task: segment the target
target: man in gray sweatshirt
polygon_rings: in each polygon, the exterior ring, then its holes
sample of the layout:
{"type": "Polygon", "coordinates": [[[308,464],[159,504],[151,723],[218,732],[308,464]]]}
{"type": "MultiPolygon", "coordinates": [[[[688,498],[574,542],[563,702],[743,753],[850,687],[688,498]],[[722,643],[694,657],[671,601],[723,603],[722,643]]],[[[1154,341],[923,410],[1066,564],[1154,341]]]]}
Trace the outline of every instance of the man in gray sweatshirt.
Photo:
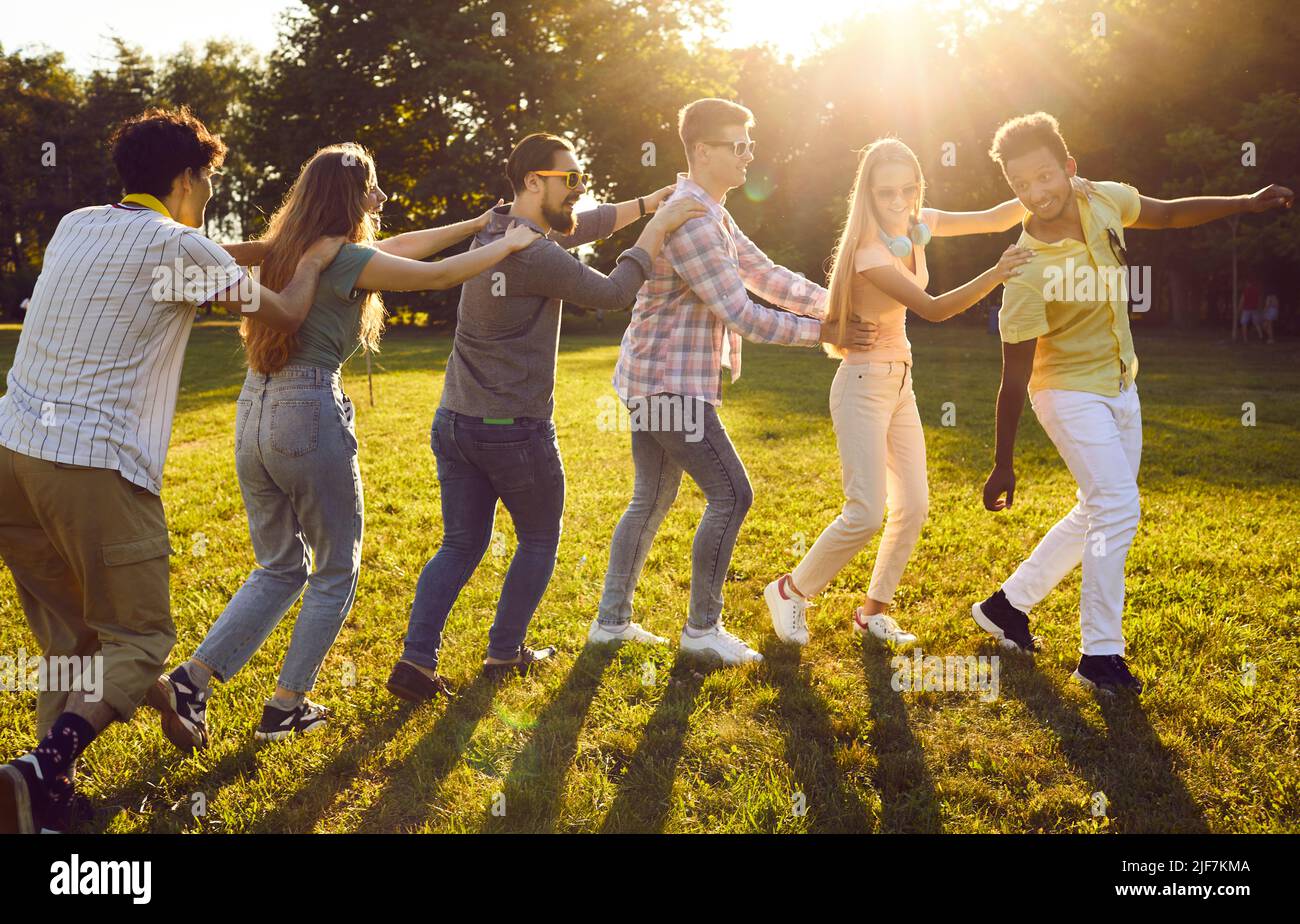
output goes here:
{"type": "Polygon", "coordinates": [[[508,205],[498,206],[471,246],[485,246],[500,237],[513,223],[524,223],[544,236],[463,285],[455,336],[431,436],[440,486],[444,531],[441,548],[421,571],[402,654],[386,685],[395,696],[420,703],[448,690],[437,670],[443,628],[454,602],[491,543],[497,500],[502,500],[513,521],[518,543],[503,585],[489,639],[485,668],[489,673],[527,672],[531,665],[554,654],[554,648],[531,649],[523,644],[527,628],[552,575],[560,536],[565,480],[552,414],[562,301],[605,310],[630,308],[668,234],[684,222],[705,213],[699,203],[685,199],[659,210],[674,188],[574,215],[574,206],[590,184],[590,176],[581,172],[572,145],[562,137],[540,133],[527,136],[513,149],[505,168],[516,198],[508,205]],[[583,264],[566,250],[599,240],[649,213],[654,213],[635,245],[622,253],[609,277],[583,264]]]}

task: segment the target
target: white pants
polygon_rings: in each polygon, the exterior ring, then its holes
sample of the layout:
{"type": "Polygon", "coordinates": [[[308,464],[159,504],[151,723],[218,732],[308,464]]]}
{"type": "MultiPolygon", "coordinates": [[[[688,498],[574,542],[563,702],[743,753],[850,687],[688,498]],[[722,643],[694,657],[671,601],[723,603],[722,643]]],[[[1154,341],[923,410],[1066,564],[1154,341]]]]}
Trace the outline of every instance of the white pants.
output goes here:
{"type": "Polygon", "coordinates": [[[1009,603],[1027,613],[1082,561],[1081,616],[1081,652],[1086,655],[1124,655],[1125,647],[1122,624],[1125,589],[1125,561],[1139,521],[1140,508],[1137,481],[1142,446],[1141,411],[1136,387],[1127,387],[1115,398],[1081,391],[1050,389],[1039,391],[1030,399],[1039,421],[1065,461],[1078,486],[1076,506],[1051,529],[1002,587],[1009,603]]]}
{"type": "Polygon", "coordinates": [[[912,386],[909,363],[897,362],[841,363],[830,390],[830,407],[841,463],[845,502],[841,514],[827,527],[791,574],[796,589],[809,597],[819,594],[849,561],[862,551],[885,522],[868,591],[870,599],[890,604],[903,571],[919,537],[928,512],[928,492],[924,435],[912,386]]]}

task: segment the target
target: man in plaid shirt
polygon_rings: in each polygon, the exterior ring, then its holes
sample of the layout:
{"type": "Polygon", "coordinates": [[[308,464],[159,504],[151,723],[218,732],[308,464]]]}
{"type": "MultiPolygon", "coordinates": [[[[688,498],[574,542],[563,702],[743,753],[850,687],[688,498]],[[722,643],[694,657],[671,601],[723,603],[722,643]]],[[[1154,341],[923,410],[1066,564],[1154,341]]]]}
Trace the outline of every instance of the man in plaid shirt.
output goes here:
{"type": "MultiPolygon", "coordinates": [[[[673,198],[690,197],[705,203],[709,215],[687,222],[669,238],[638,295],[612,380],[630,412],[635,480],[634,495],[614,534],[599,614],[589,630],[588,642],[667,642],[632,621],[632,595],[656,532],[677,494],[683,473],[689,474],[706,496],[707,506],[693,542],[691,595],[688,619],[680,640],[681,649],[715,657],[729,665],[761,660],[761,655],[722,627],[722,588],[738,531],[753,500],[753,488],[716,411],[721,402],[721,368],[729,368],[733,383],[741,375],[741,339],[814,348],[833,336],[823,325],[827,291],[768,259],[738,228],[723,205],[728,191],[744,184],[754,145],[748,134],[754,117],[747,108],[721,99],[701,99],[679,112],[679,129],[690,171],[679,175],[673,198]],[[786,310],[778,310],[751,302],[746,289],[786,310]]],[[[836,341],[858,350],[871,345],[874,324],[853,322],[836,341]]]]}

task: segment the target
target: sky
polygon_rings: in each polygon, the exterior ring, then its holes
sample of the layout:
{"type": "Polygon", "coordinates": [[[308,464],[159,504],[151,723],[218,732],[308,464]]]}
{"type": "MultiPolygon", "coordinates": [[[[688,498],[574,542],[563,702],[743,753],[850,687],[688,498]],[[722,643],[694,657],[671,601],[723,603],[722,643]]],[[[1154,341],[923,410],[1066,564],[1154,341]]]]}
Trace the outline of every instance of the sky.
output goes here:
{"type": "MultiPolygon", "coordinates": [[[[41,45],[63,52],[71,66],[82,73],[112,64],[112,47],[108,37],[118,35],[156,57],[168,55],[187,41],[199,47],[209,38],[230,36],[249,45],[263,56],[275,46],[278,17],[283,11],[302,7],[296,0],[219,0],[210,6],[177,7],[176,3],[157,0],[14,0],[0,19],[0,42],[6,52],[41,45]]],[[[789,0],[728,0],[729,22],[722,32],[721,43],[737,48],[766,41],[799,58],[813,51],[818,34],[847,15],[880,5],[885,0],[798,0],[794,15],[789,0]]],[[[892,0],[891,7],[913,7],[911,0],[892,0]]]]}

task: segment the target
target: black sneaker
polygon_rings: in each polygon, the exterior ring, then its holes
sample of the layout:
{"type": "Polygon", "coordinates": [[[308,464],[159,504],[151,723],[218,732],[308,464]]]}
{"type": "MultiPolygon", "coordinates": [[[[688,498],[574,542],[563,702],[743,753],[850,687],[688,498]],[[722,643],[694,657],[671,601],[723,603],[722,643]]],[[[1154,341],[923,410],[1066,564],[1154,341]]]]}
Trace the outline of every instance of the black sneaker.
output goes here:
{"type": "Polygon", "coordinates": [[[29,753],[9,763],[0,766],[0,834],[26,834],[43,833],[61,830],[59,814],[51,805],[49,793],[45,784],[41,782],[35,756],[29,753]]]}
{"type": "Polygon", "coordinates": [[[450,699],[454,694],[444,678],[440,676],[430,677],[413,665],[404,661],[398,661],[391,672],[386,685],[387,690],[395,696],[413,703],[424,703],[440,695],[450,699]]]}
{"type": "Polygon", "coordinates": [[[94,812],[90,799],[76,792],[73,780],[65,773],[58,776],[47,791],[49,796],[48,811],[43,823],[42,833],[65,833],[93,821],[94,812]]]}
{"type": "Polygon", "coordinates": [[[519,657],[516,661],[500,664],[484,664],[483,673],[490,678],[496,680],[501,679],[512,672],[516,672],[521,676],[526,676],[534,665],[545,661],[553,657],[557,651],[554,645],[535,650],[525,646],[521,646],[519,657]]]}
{"type": "Polygon", "coordinates": [[[1140,694],[1143,688],[1142,682],[1132,675],[1123,657],[1119,655],[1083,655],[1072,676],[1089,688],[1108,693],[1129,692],[1140,694]]]}
{"type": "Polygon", "coordinates": [[[205,748],[208,744],[208,732],[206,724],[206,707],[210,692],[194,683],[182,665],[169,674],[160,676],[147,695],[145,702],[160,713],[162,732],[174,746],[184,751],[205,748]]]}
{"type": "Polygon", "coordinates": [[[1003,647],[1014,648],[1030,653],[1036,652],[1039,647],[1037,638],[1030,633],[1027,614],[1017,609],[1008,602],[1003,591],[999,589],[983,602],[972,605],[972,615],[976,623],[985,631],[997,638],[1003,647]]]}
{"type": "Polygon", "coordinates": [[[296,733],[305,734],[323,727],[326,723],[329,713],[326,708],[304,698],[294,709],[284,710],[269,704],[265,705],[259,727],[255,733],[256,739],[264,741],[279,740],[296,733]]]}

